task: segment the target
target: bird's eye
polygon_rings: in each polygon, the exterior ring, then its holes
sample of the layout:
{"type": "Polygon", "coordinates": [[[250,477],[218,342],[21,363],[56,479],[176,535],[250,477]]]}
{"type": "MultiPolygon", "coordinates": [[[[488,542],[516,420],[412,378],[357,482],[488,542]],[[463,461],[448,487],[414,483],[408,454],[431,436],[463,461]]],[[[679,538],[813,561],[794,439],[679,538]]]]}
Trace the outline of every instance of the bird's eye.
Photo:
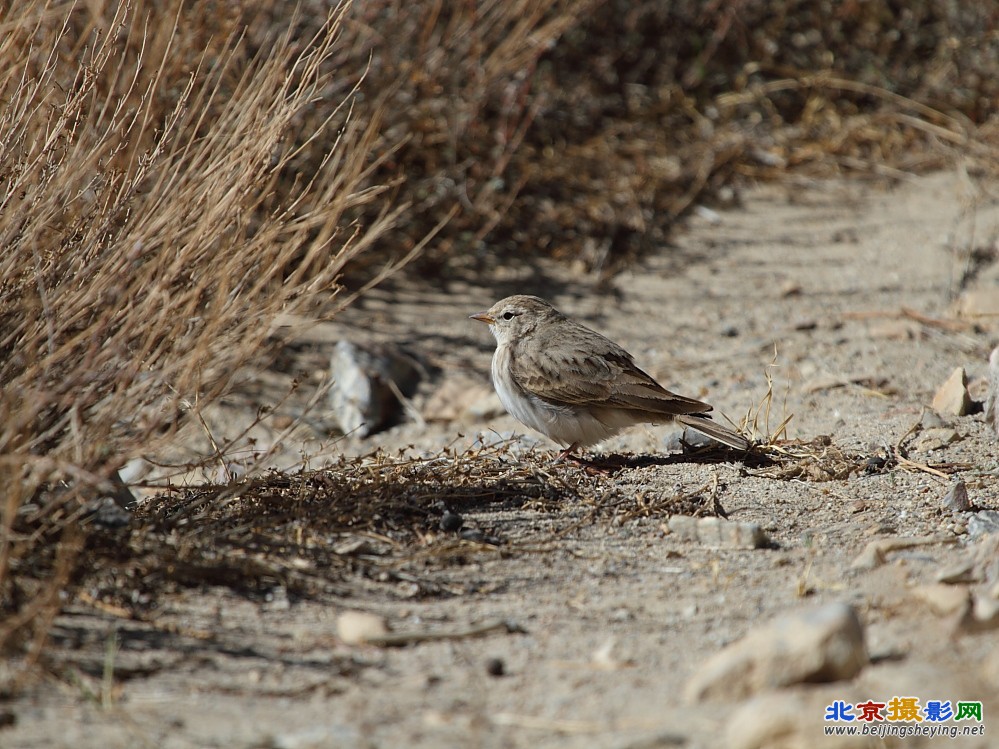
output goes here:
{"type": "Polygon", "coordinates": [[[507,310],[502,316],[504,320],[509,320],[513,319],[514,316],[515,318],[515,313],[508,311],[507,310]]]}

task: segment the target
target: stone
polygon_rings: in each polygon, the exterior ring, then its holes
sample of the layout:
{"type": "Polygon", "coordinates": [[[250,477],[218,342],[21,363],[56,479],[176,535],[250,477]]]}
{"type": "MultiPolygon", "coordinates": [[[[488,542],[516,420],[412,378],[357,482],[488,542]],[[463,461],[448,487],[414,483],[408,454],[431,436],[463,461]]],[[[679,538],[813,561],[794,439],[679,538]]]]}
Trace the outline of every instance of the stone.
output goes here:
{"type": "Polygon", "coordinates": [[[788,613],[752,631],[741,640],[725,648],[710,658],[688,683],[685,692],[686,699],[691,702],[740,699],[763,691],[797,684],[834,682],[854,678],[868,662],[862,626],[854,609],[846,603],[833,603],[788,613]]]}
{"type": "Polygon", "coordinates": [[[780,284],[779,294],[783,297],[789,297],[801,295],[803,289],[802,285],[796,281],[789,279],[780,284]]]}
{"type": "Polygon", "coordinates": [[[999,345],[991,353],[989,360],[988,377],[988,389],[984,404],[986,423],[988,423],[999,438],[999,345]]]}
{"type": "Polygon", "coordinates": [[[974,582],[978,579],[975,569],[975,565],[972,561],[968,560],[945,567],[939,571],[936,576],[937,581],[941,583],[953,585],[974,582]]]}
{"type": "Polygon", "coordinates": [[[445,532],[456,533],[460,531],[464,524],[464,519],[460,514],[449,511],[445,511],[440,520],[439,526],[441,530],[445,532]]]}
{"type": "Polygon", "coordinates": [[[337,617],[336,626],[337,635],[344,644],[351,645],[365,644],[371,640],[381,638],[388,634],[389,630],[384,619],[378,615],[366,612],[354,611],[345,611],[337,617]]]}
{"type": "Polygon", "coordinates": [[[999,533],[999,511],[993,510],[981,510],[968,516],[967,533],[972,538],[977,538],[992,534],[999,533]]]}
{"type": "Polygon", "coordinates": [[[964,481],[958,479],[950,488],[944,497],[942,502],[945,509],[962,512],[970,511],[972,507],[964,481]]]}
{"type": "Polygon", "coordinates": [[[930,408],[924,407],[920,419],[920,425],[923,430],[942,428],[947,428],[953,426],[949,420],[945,420],[939,413],[930,408]]]}
{"type": "Polygon", "coordinates": [[[913,441],[913,449],[922,452],[929,452],[941,449],[947,445],[960,441],[961,437],[957,431],[951,428],[943,427],[933,427],[925,430],[913,441]]]}
{"type": "Polygon", "coordinates": [[[918,600],[924,603],[938,615],[945,616],[958,613],[964,609],[969,600],[969,592],[965,586],[950,585],[940,583],[928,585],[921,585],[913,588],[912,595],[918,600]]]}
{"type": "Polygon", "coordinates": [[[486,660],[486,671],[488,675],[495,677],[503,677],[506,673],[505,663],[502,658],[493,657],[486,660]]]}
{"type": "Polygon", "coordinates": [[[703,545],[720,548],[756,549],[769,547],[773,544],[757,523],[732,521],[716,517],[699,518],[682,515],[673,515],[667,523],[671,532],[684,539],[694,541],[703,545]]]}
{"type": "Polygon", "coordinates": [[[984,583],[994,585],[999,584],[999,533],[986,534],[976,545],[973,554],[976,578],[984,583]]]}
{"type": "Polygon", "coordinates": [[[400,399],[412,395],[420,379],[422,370],[417,361],[401,350],[388,346],[371,344],[363,346],[349,341],[340,341],[336,346],[330,360],[330,375],[332,382],[328,397],[328,403],[339,429],[344,433],[366,437],[382,429],[398,418],[404,408],[400,399]]]}
{"type": "Polygon", "coordinates": [[[966,415],[971,407],[971,400],[967,385],[968,385],[967,376],[964,367],[957,367],[939,389],[933,398],[932,407],[941,414],[961,416],[966,415]]]}
{"type": "Polygon", "coordinates": [[[729,749],[845,749],[869,745],[865,743],[858,744],[858,736],[827,734],[815,727],[821,724],[828,706],[839,700],[853,705],[864,700],[859,690],[838,686],[834,688],[817,688],[786,690],[759,695],[742,703],[732,711],[726,723],[723,746],[729,749]]]}
{"type": "Polygon", "coordinates": [[[894,537],[874,540],[868,543],[864,550],[851,562],[851,570],[871,570],[883,565],[887,560],[887,552],[923,545],[938,543],[939,539],[933,536],[925,536],[921,537],[894,537]]]}

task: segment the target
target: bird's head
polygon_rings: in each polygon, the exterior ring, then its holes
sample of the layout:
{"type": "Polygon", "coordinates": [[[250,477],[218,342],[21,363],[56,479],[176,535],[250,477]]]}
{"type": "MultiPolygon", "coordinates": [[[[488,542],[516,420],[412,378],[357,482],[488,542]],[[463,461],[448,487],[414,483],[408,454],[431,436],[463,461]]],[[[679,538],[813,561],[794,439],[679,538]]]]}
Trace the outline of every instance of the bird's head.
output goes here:
{"type": "Polygon", "coordinates": [[[518,339],[533,332],[538,326],[547,322],[563,319],[563,315],[549,303],[538,297],[526,295],[515,295],[500,300],[488,310],[471,315],[470,318],[487,323],[497,342],[501,344],[518,339]]]}

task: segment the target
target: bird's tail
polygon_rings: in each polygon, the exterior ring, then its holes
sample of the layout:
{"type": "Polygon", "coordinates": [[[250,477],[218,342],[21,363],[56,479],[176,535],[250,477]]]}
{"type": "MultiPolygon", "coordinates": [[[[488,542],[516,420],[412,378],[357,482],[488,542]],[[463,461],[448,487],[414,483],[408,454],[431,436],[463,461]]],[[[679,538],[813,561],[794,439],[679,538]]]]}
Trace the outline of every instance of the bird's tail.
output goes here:
{"type": "Polygon", "coordinates": [[[748,450],[752,444],[746,438],[732,430],[714,421],[709,417],[697,414],[676,415],[675,420],[680,423],[706,435],[719,442],[737,450],[748,450]]]}

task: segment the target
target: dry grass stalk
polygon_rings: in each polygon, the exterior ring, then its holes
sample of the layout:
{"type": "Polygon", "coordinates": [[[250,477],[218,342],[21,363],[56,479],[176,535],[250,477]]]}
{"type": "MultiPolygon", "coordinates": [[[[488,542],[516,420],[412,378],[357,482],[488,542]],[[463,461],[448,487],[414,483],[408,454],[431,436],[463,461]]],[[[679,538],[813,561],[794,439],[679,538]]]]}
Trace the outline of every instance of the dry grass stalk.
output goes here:
{"type": "MultiPolygon", "coordinates": [[[[297,130],[303,117],[338,84],[331,64],[346,9],[339,6],[312,39],[297,39],[294,18],[280,37],[249,61],[241,40],[234,35],[192,69],[190,39],[178,25],[151,23],[122,4],[111,19],[92,18],[83,10],[46,7],[43,14],[29,4],[16,6],[5,19],[0,51],[0,175],[0,407],[0,611],[18,610],[24,594],[11,575],[50,569],[61,528],[73,520],[84,485],[102,482],[130,456],[176,425],[183,402],[202,403],[220,394],[239,365],[253,356],[278,312],[303,312],[320,296],[334,294],[345,263],[365,250],[399,218],[400,210],[383,200],[371,226],[349,225],[352,212],[381,195],[369,180],[378,111],[363,120],[347,116],[353,95],[349,88],[303,138],[325,155],[280,193],[274,187],[296,167],[303,137],[297,130]],[[42,491],[68,480],[68,491],[42,491]],[[35,531],[21,527],[30,515],[35,531]]],[[[180,2],[166,9],[177,19],[180,2]]]]}

